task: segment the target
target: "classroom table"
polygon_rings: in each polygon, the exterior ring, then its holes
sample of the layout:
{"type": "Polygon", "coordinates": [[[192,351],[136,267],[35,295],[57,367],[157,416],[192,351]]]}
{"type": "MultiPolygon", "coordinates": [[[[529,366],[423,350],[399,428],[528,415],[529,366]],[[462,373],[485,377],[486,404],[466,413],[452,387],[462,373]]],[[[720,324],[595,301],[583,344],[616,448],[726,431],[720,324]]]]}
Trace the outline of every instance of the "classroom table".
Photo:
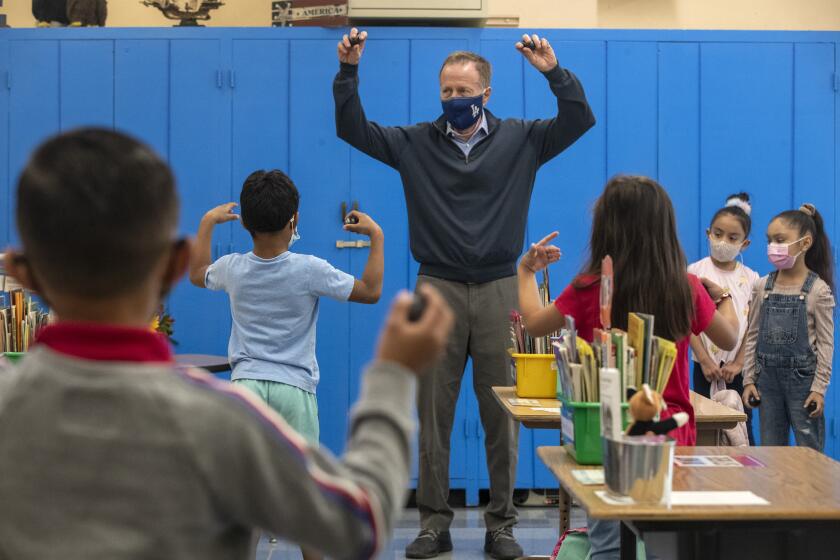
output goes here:
{"type": "Polygon", "coordinates": [[[691,560],[708,559],[722,560],[836,558],[840,555],[840,463],[808,448],[796,447],[676,447],[676,455],[746,455],[758,461],[760,466],[728,467],[674,467],[673,491],[749,491],[768,501],[768,505],[735,506],[718,503],[701,506],[627,505],[609,505],[594,493],[604,490],[605,486],[582,485],[572,474],[572,470],[601,468],[581,466],[561,447],[538,447],[538,455],[558,479],[560,484],[593,518],[620,521],[622,525],[621,559],[635,558],[635,536],[642,537],[649,552],[663,559],[691,560]]]}
{"type": "Polygon", "coordinates": [[[174,359],[179,366],[192,366],[213,373],[223,372],[231,370],[227,355],[223,356],[202,354],[177,354],[174,359]]]}
{"type": "MultiPolygon", "coordinates": [[[[746,414],[736,411],[692,391],[690,395],[692,405],[695,410],[695,420],[697,428],[697,445],[715,445],[719,440],[721,430],[735,427],[737,422],[746,421],[746,414]]],[[[518,406],[511,404],[510,399],[517,399],[515,387],[493,387],[494,396],[507,413],[516,420],[521,422],[526,428],[537,429],[561,429],[561,416],[557,409],[561,406],[559,400],[553,399],[534,399],[538,404],[523,406],[518,406]],[[539,408],[551,410],[534,410],[539,408]]]]}
{"type": "MultiPolygon", "coordinates": [[[[492,388],[495,397],[505,411],[514,419],[522,423],[528,429],[561,429],[560,401],[556,399],[533,399],[537,404],[525,406],[512,405],[509,399],[517,399],[515,387],[496,386],[492,388]]],[[[735,427],[737,422],[747,420],[745,415],[691,391],[690,395],[692,404],[695,409],[695,420],[697,428],[697,445],[716,445],[719,440],[721,430],[735,427]]],[[[561,532],[568,529],[571,516],[571,499],[561,485],[558,496],[561,532]]],[[[558,443],[561,443],[561,436],[558,436],[558,443]]]]}

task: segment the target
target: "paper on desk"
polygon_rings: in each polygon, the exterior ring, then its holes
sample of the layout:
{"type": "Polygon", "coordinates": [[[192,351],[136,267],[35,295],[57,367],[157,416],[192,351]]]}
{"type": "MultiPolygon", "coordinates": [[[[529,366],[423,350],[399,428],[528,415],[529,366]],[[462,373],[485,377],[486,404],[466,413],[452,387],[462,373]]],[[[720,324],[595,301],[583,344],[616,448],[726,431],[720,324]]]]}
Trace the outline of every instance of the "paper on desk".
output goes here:
{"type": "MultiPolygon", "coordinates": [[[[769,505],[769,502],[750,491],[673,491],[671,495],[671,506],[750,506],[769,505]]],[[[595,491],[596,495],[609,505],[634,505],[635,501],[631,498],[614,496],[609,494],[605,491],[595,491]]]]}
{"type": "Polygon", "coordinates": [[[681,492],[672,492],[671,497],[671,503],[675,506],[705,506],[712,505],[716,506],[769,505],[769,502],[750,491],[683,491],[681,492]]]}
{"type": "Polygon", "coordinates": [[[537,406],[540,404],[538,400],[530,399],[513,398],[509,398],[508,401],[511,405],[516,406],[537,406]]]}
{"type": "Polygon", "coordinates": [[[578,469],[572,470],[573,477],[580,483],[584,485],[603,485],[605,481],[603,468],[597,469],[578,469]]]}
{"type": "Polygon", "coordinates": [[[560,414],[562,408],[558,407],[531,407],[531,410],[538,411],[560,414]]]}
{"type": "Polygon", "coordinates": [[[677,455],[675,458],[675,465],[679,467],[743,467],[743,464],[730,456],[724,455],[677,455]]]}

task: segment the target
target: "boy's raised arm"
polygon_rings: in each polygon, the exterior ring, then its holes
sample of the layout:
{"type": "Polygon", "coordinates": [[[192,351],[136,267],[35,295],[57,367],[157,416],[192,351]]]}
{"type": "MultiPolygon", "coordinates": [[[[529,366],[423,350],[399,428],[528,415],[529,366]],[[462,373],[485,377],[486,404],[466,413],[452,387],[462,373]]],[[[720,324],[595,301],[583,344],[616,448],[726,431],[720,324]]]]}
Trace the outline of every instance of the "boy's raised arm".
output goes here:
{"type": "Polygon", "coordinates": [[[205,287],[205,277],[207,269],[212,262],[212,255],[211,250],[213,229],[218,224],[239,219],[238,215],[232,212],[237,205],[234,201],[210,209],[203,217],[199,225],[196,241],[193,245],[190,258],[189,277],[192,284],[201,288],[205,287]]]}
{"type": "Polygon", "coordinates": [[[356,218],[356,223],[346,223],[343,229],[356,233],[369,236],[370,240],[370,249],[367,262],[361,278],[356,280],[348,301],[360,303],[374,304],[378,302],[381,295],[384,270],[384,236],[381,228],[370,216],[355,210],[348,214],[348,218],[356,218]]]}

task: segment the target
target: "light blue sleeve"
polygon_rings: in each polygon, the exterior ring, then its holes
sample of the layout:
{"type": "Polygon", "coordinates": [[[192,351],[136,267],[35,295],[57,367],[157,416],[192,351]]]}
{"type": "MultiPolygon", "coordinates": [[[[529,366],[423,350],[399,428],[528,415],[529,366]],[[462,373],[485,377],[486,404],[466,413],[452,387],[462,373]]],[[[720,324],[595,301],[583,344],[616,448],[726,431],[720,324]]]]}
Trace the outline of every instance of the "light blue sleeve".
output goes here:
{"type": "Polygon", "coordinates": [[[334,267],[324,260],[316,257],[311,257],[309,265],[309,280],[310,278],[309,291],[314,295],[320,297],[325,296],[340,301],[348,301],[355,283],[355,278],[351,275],[344,272],[334,267]]]}
{"type": "Polygon", "coordinates": [[[232,255],[224,255],[209,266],[208,267],[205,274],[205,288],[212,290],[227,290],[228,284],[228,272],[232,255]]]}

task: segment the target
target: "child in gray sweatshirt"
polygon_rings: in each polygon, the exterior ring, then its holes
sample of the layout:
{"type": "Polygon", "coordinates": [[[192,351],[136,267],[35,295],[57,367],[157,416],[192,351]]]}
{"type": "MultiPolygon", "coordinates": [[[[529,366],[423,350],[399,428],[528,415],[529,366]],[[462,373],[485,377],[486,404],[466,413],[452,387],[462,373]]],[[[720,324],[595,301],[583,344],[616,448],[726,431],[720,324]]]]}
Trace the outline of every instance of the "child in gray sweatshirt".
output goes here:
{"type": "Polygon", "coordinates": [[[253,531],[259,528],[334,558],[370,558],[382,549],[402,504],[408,476],[415,376],[441,353],[452,324],[452,314],[435,291],[426,291],[428,306],[419,321],[408,321],[411,296],[399,295],[391,311],[353,412],[347,451],[341,460],[310,446],[277,415],[249,393],[198,371],[175,368],[167,341],[148,330],[149,320],[162,298],[187,269],[188,242],[176,239],[178,203],[171,171],[149,148],[120,133],[86,128],[53,138],[37,149],[18,182],[16,215],[23,249],[6,253],[7,272],[46,299],[61,320],[41,331],[36,345],[16,368],[0,373],[0,558],[125,559],[168,558],[253,559],[253,531]]]}

